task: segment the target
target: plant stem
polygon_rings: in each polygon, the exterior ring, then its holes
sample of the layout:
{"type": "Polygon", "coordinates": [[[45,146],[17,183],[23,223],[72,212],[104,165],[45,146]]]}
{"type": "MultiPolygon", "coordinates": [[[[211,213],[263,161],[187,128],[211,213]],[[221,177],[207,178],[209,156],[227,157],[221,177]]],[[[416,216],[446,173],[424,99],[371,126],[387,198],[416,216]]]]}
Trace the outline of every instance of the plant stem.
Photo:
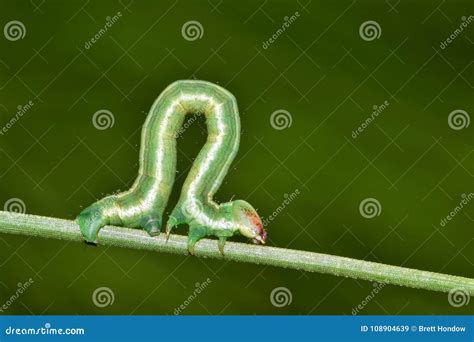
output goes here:
{"type": "MultiPolygon", "coordinates": [[[[226,242],[224,257],[219,253],[216,240],[203,239],[196,245],[195,254],[197,256],[217,258],[300,270],[312,272],[326,273],[335,275],[429,290],[447,292],[453,289],[461,289],[474,296],[474,279],[388,265],[326,254],[232,242],[226,242]]],[[[83,241],[78,225],[74,221],[0,211],[0,233],[16,234],[73,241],[83,241]]],[[[171,235],[167,242],[164,233],[157,237],[149,237],[144,231],[140,230],[110,226],[101,228],[98,244],[160,252],[164,252],[187,255],[187,237],[178,235],[171,235]]]]}

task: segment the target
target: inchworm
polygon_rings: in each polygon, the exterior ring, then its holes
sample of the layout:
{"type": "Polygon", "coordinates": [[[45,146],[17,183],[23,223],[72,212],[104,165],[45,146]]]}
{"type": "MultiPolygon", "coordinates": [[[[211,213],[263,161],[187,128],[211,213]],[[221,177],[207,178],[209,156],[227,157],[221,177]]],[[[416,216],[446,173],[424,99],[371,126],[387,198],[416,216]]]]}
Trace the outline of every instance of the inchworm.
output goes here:
{"type": "Polygon", "coordinates": [[[138,177],[130,189],[122,193],[105,197],[82,211],[76,219],[86,242],[97,243],[99,229],[105,225],[110,224],[143,229],[153,236],[159,234],[162,224],[163,215],[173,186],[176,170],[176,140],[177,134],[187,114],[200,114],[205,115],[208,133],[207,140],[195,160],[184,183],[178,203],[169,217],[166,227],[167,236],[177,224],[189,224],[188,250],[193,253],[196,242],[206,236],[218,236],[218,246],[222,254],[227,238],[239,233],[257,243],[265,243],[266,234],[259,216],[254,208],[245,201],[239,200],[218,204],[213,200],[213,196],[220,186],[238,150],[240,139],[240,122],[236,100],[231,93],[219,86],[205,81],[185,80],[172,83],[160,95],[153,105],[142,130],[138,177]]]}

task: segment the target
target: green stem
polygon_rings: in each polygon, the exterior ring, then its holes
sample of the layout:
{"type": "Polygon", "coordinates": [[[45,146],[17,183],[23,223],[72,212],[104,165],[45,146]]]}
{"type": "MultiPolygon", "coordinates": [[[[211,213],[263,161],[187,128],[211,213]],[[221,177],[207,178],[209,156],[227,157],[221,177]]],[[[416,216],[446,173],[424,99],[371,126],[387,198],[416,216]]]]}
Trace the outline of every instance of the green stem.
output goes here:
{"type": "MultiPolygon", "coordinates": [[[[227,242],[225,249],[225,257],[221,256],[215,240],[203,239],[196,246],[195,252],[196,256],[210,257],[300,270],[312,272],[326,273],[335,275],[380,282],[422,289],[447,292],[453,289],[463,289],[472,296],[474,295],[474,279],[394,266],[337,256],[310,252],[240,243],[227,242]]],[[[83,240],[78,226],[74,221],[0,211],[0,233],[16,234],[82,242],[83,240]]],[[[143,230],[107,226],[101,229],[99,236],[99,244],[159,252],[164,252],[187,255],[187,237],[178,235],[171,235],[167,242],[164,233],[157,237],[149,237],[143,230]]]]}

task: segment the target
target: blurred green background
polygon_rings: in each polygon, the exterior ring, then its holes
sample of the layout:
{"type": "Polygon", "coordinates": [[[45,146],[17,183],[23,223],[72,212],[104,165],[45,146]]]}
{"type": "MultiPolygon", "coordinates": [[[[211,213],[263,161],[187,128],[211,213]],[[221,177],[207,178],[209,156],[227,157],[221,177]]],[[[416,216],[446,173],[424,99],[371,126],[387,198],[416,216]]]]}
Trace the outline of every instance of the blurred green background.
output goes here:
{"type": "MultiPolygon", "coordinates": [[[[86,206],[109,193],[128,188],[136,176],[141,125],[152,102],[167,85],[178,79],[198,78],[221,84],[235,95],[241,108],[242,134],[240,151],[216,199],[224,202],[232,197],[246,199],[256,207],[264,219],[279,211],[268,227],[270,245],[332,254],[469,277],[474,277],[473,231],[474,203],[469,203],[444,227],[440,222],[461,202],[463,194],[474,193],[474,124],[455,131],[448,125],[448,115],[455,110],[465,110],[465,120],[474,113],[473,21],[443,49],[440,45],[474,13],[473,1],[246,1],[145,1],[131,0],[79,1],[1,0],[1,28],[14,20],[22,22],[24,37],[0,36],[0,125],[7,125],[20,107],[32,101],[33,105],[0,136],[0,205],[14,198],[27,213],[72,219],[86,206]],[[102,109],[112,112],[113,125],[103,130],[95,128],[92,115],[102,109]],[[358,206],[366,198],[377,199],[380,211],[372,219],[362,216],[358,206]],[[385,100],[389,104],[357,137],[351,135],[385,100]],[[367,21],[376,21],[376,37],[362,36],[358,29],[367,21]],[[282,109],[287,121],[280,130],[272,127],[271,114],[282,109]],[[196,20],[197,38],[182,32],[187,22],[196,20]],[[298,189],[299,195],[281,211],[283,200],[298,189]],[[86,45],[97,33],[100,38],[87,49],[86,45]],[[99,31],[112,21],[106,32],[99,31]],[[282,31],[285,21],[292,23],[282,31]]],[[[372,293],[375,284],[332,276],[244,264],[48,240],[4,235],[0,237],[0,305],[15,293],[18,285],[32,278],[34,283],[1,314],[173,314],[208,277],[212,282],[180,311],[184,314],[349,314],[372,293]],[[108,287],[114,298],[113,304],[98,308],[92,299],[95,289],[108,287]],[[282,286],[292,297],[281,308],[272,304],[271,291],[282,286]]],[[[473,314],[473,303],[456,308],[449,304],[447,294],[386,285],[379,293],[364,304],[358,314],[473,314]]],[[[204,121],[192,123],[179,141],[178,178],[170,205],[171,209],[187,171],[206,137],[204,121]]]]}

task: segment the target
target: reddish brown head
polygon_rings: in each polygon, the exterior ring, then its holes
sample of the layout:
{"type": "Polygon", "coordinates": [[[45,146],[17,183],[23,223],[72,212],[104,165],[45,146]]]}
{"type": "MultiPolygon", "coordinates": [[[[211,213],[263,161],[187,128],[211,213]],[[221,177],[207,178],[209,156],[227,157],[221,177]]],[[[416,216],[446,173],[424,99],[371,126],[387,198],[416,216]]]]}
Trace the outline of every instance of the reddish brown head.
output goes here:
{"type": "Polygon", "coordinates": [[[254,208],[250,204],[245,201],[239,200],[233,202],[233,216],[236,223],[241,234],[251,239],[253,243],[260,244],[265,244],[267,236],[267,234],[263,227],[262,222],[258,214],[254,208]]]}

